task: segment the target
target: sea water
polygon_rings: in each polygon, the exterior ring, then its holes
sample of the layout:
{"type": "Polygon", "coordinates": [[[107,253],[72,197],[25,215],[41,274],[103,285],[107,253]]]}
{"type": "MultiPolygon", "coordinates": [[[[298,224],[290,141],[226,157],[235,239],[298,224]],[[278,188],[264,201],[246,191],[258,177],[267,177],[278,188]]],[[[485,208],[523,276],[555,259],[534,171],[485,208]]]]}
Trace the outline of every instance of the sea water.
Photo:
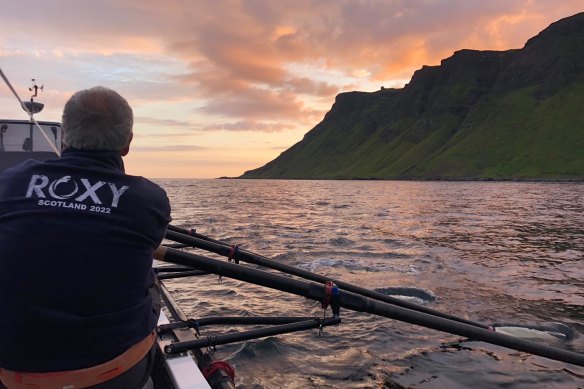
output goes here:
{"type": "MultiPolygon", "coordinates": [[[[561,183],[242,180],[165,180],[155,180],[166,189],[172,206],[173,225],[184,227],[284,263],[371,289],[405,288],[412,291],[410,298],[433,309],[486,324],[503,323],[534,324],[562,322],[575,330],[575,338],[568,341],[546,339],[549,345],[584,353],[584,183],[561,183]]],[[[218,347],[214,357],[229,361],[236,369],[236,383],[239,388],[520,388],[584,388],[584,368],[481,342],[467,342],[456,336],[393,320],[341,309],[341,326],[284,335],[218,347]]],[[[248,315],[323,316],[319,303],[235,280],[210,276],[166,281],[187,316],[194,318],[215,315],[248,315]]],[[[244,329],[236,326],[216,326],[203,329],[203,335],[244,329]]]]}

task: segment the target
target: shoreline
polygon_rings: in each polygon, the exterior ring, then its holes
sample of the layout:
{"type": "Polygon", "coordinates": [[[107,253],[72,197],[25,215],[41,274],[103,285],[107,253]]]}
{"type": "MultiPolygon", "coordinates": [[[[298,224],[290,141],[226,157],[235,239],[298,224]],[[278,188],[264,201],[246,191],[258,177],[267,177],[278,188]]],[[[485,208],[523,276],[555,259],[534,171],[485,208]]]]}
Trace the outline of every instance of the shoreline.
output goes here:
{"type": "Polygon", "coordinates": [[[564,178],[487,178],[402,178],[319,178],[298,178],[276,177],[265,178],[263,177],[231,177],[221,176],[213,179],[226,180],[301,180],[312,181],[316,180],[329,181],[406,181],[429,182],[513,182],[552,183],[584,183],[584,177],[564,178]]]}

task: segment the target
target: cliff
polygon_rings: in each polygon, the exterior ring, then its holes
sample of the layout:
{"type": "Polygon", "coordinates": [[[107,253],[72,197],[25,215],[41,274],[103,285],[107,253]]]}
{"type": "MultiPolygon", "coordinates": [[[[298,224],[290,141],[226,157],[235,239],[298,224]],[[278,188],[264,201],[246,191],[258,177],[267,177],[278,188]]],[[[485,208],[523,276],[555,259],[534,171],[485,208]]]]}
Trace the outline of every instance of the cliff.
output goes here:
{"type": "Polygon", "coordinates": [[[441,62],[440,66],[425,66],[415,72],[410,82],[403,89],[383,89],[372,93],[352,92],[337,95],[334,104],[323,120],[305,135],[303,139],[263,167],[245,172],[242,178],[394,179],[521,179],[584,180],[584,49],[584,12],[556,22],[528,41],[522,49],[503,51],[460,50],[441,62]]]}

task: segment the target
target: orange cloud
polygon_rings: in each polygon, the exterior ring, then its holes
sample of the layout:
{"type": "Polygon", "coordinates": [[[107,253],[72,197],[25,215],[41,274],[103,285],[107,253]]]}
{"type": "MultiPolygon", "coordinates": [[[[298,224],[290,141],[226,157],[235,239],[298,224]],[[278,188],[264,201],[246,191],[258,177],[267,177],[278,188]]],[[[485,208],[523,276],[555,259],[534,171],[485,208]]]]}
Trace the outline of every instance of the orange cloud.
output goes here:
{"type": "MultiPolygon", "coordinates": [[[[553,22],[582,10],[582,0],[554,2],[547,0],[436,1],[416,0],[345,0],[325,1],[303,0],[264,1],[250,0],[118,0],[114,1],[28,0],[27,6],[35,11],[24,14],[20,2],[5,2],[0,17],[3,33],[0,42],[0,60],[20,90],[26,90],[29,78],[40,76],[46,83],[44,120],[58,120],[64,102],[74,91],[96,85],[105,85],[120,91],[134,106],[138,124],[145,129],[142,147],[157,137],[152,133],[164,127],[165,133],[183,137],[228,133],[255,132],[267,136],[288,131],[300,124],[308,131],[322,118],[323,110],[331,106],[337,93],[347,90],[368,90],[403,85],[415,71],[425,65],[435,65],[459,49],[502,50],[522,47],[526,41],[553,22]]],[[[20,108],[0,107],[1,116],[18,118],[20,108]]]]}
{"type": "MultiPolygon", "coordinates": [[[[166,2],[129,0],[77,4],[62,0],[49,3],[38,0],[32,2],[36,12],[23,16],[19,7],[8,4],[3,10],[2,25],[28,31],[58,43],[57,56],[92,54],[104,56],[124,54],[166,56],[185,63],[189,71],[169,75],[167,82],[193,83],[197,88],[191,95],[195,98],[218,98],[228,95],[228,107],[233,107],[236,93],[242,95],[241,107],[253,105],[254,101],[259,105],[265,103],[258,92],[266,90],[285,99],[285,93],[305,94],[331,97],[346,85],[367,77],[372,81],[388,81],[406,78],[423,65],[437,64],[442,59],[463,48],[498,50],[521,46],[525,40],[554,20],[578,11],[581,6],[580,1],[564,1],[553,5],[543,0],[496,0],[485,2],[452,1],[447,3],[419,1],[354,1],[316,2],[305,0],[266,2],[170,0],[166,2]],[[331,81],[316,80],[290,73],[286,66],[294,63],[322,64],[330,69],[343,72],[353,80],[334,85],[331,81]],[[51,20],[60,20],[57,27],[51,20]]],[[[210,111],[216,113],[217,104],[208,104],[210,111]]],[[[233,114],[242,115],[242,110],[230,109],[233,114]]],[[[263,110],[256,108],[251,111],[253,115],[263,110]]],[[[182,95],[188,95],[188,88],[183,88],[182,95]]],[[[148,95],[143,89],[139,95],[148,95]]]]}

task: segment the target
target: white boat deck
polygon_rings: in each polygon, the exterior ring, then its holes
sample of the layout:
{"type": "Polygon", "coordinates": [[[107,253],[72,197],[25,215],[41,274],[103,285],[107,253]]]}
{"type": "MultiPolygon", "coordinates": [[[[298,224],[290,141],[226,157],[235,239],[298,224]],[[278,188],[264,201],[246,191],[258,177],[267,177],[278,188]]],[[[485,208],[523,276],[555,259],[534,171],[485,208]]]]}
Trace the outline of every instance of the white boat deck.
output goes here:
{"type": "MultiPolygon", "coordinates": [[[[166,361],[166,367],[168,374],[176,389],[210,389],[210,387],[197,365],[193,357],[189,352],[175,356],[169,356],[166,361]]],[[[164,352],[164,346],[171,343],[170,336],[158,341],[161,352],[164,352]]],[[[158,325],[170,323],[169,319],[162,310],[158,321],[158,325]]]]}

